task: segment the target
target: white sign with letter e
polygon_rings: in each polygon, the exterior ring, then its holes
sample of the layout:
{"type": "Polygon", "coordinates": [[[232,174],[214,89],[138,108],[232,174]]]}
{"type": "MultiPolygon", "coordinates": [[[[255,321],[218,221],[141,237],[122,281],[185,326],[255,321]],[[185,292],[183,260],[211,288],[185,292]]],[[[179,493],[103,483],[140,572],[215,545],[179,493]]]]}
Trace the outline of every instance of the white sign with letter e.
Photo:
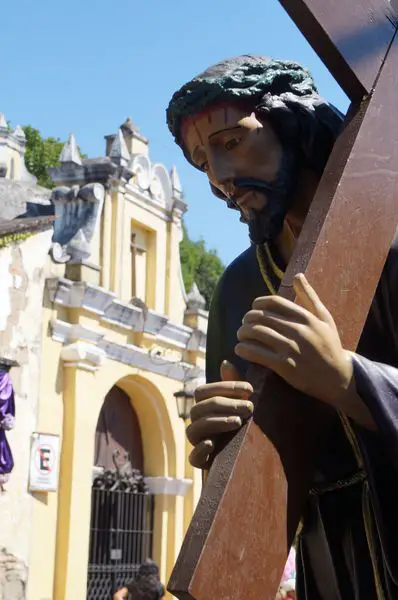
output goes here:
{"type": "Polygon", "coordinates": [[[30,462],[29,487],[29,492],[44,492],[57,491],[59,467],[60,439],[58,435],[35,433],[32,436],[32,441],[30,462]]]}

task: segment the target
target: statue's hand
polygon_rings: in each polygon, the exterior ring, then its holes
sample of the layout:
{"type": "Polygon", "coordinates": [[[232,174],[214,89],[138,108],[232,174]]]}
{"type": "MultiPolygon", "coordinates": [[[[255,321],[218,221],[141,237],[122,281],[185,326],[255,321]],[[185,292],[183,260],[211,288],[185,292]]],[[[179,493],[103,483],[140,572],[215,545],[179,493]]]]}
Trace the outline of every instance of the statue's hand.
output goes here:
{"type": "Polygon", "coordinates": [[[215,448],[215,439],[221,434],[234,431],[240,428],[247,419],[253,414],[253,404],[248,400],[254,389],[249,383],[242,381],[239,373],[231,363],[224,361],[221,366],[221,381],[200,386],[195,390],[195,404],[191,411],[191,423],[186,430],[187,438],[194,447],[189,459],[191,464],[195,467],[205,469],[209,467],[209,460],[215,448]]]}
{"type": "Polygon", "coordinates": [[[337,329],[332,317],[304,276],[299,274],[294,281],[294,288],[301,306],[278,296],[261,297],[255,300],[250,311],[245,315],[242,326],[238,331],[238,343],[235,349],[236,354],[247,361],[264,366],[272,370],[297,389],[309,395],[319,399],[339,409],[343,409],[346,394],[353,376],[353,367],[350,353],[343,349],[337,329]]]}

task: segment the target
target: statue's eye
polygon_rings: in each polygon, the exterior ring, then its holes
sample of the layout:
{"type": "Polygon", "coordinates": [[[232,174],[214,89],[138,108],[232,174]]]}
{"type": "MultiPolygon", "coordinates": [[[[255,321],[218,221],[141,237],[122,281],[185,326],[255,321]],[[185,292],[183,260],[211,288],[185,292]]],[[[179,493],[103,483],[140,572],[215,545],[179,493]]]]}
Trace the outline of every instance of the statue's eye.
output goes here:
{"type": "Polygon", "coordinates": [[[241,138],[239,137],[235,137],[230,139],[224,144],[225,149],[229,151],[233,150],[236,146],[238,146],[241,140],[241,138]]]}

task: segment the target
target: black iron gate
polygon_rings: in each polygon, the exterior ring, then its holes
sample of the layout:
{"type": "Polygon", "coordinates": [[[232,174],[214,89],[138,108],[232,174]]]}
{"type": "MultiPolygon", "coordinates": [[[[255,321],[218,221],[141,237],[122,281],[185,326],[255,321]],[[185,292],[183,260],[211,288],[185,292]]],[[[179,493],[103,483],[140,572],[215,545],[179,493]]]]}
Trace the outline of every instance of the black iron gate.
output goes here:
{"type": "Polygon", "coordinates": [[[93,482],[91,514],[90,541],[87,594],[87,600],[111,600],[115,591],[135,576],[138,566],[152,555],[154,497],[147,492],[143,478],[136,471],[124,477],[115,471],[106,471],[93,482]]]}

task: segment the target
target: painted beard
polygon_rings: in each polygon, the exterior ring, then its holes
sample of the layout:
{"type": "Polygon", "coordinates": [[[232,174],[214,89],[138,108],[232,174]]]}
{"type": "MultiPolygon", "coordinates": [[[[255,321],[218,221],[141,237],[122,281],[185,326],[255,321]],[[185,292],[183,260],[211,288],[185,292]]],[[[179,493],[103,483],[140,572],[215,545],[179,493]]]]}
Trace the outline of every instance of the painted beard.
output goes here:
{"type": "Polygon", "coordinates": [[[260,245],[275,239],[282,230],[284,221],[292,202],[293,194],[297,184],[299,165],[298,151],[285,149],[276,179],[272,183],[253,178],[238,178],[234,181],[234,185],[237,190],[242,189],[246,191],[256,191],[266,194],[266,205],[260,210],[252,209],[252,218],[245,217],[238,205],[236,200],[228,198],[215,187],[211,186],[214,194],[227,202],[228,207],[237,210],[241,213],[241,221],[248,225],[250,239],[253,244],[260,245]]]}

